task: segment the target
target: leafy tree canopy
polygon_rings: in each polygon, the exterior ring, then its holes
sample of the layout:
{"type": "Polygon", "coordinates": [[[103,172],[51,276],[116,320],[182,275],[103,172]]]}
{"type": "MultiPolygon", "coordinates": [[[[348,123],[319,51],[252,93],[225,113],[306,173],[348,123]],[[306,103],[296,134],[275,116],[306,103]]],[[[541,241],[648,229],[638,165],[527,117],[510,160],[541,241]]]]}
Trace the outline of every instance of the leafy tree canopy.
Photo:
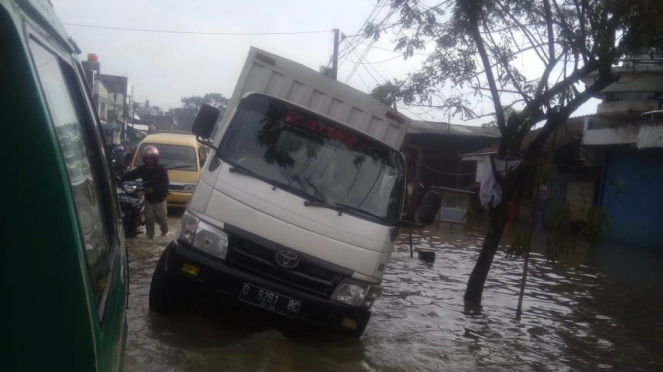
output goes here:
{"type": "MultiPolygon", "coordinates": [[[[365,26],[366,37],[377,39],[385,35],[396,36],[395,49],[408,57],[421,50],[432,51],[419,72],[410,75],[406,80],[393,82],[399,89],[397,98],[407,104],[422,104],[435,107],[466,119],[488,116],[497,117],[497,124],[504,137],[502,152],[506,152],[509,141],[519,138],[537,123],[550,121],[556,123],[568,116],[583,103],[616,80],[610,68],[630,54],[648,50],[660,40],[663,33],[663,0],[448,0],[433,4],[418,0],[391,0],[391,17],[397,15],[398,21],[389,23],[387,19],[365,26]],[[475,107],[492,107],[489,112],[476,112],[475,107]],[[504,108],[516,108],[512,115],[504,115],[504,108]],[[589,83],[584,89],[581,82],[589,83]]],[[[546,136],[551,131],[545,130],[541,136],[546,136]]]]}
{"type": "Polygon", "coordinates": [[[213,106],[221,111],[221,117],[225,112],[229,103],[229,99],[219,93],[207,93],[202,96],[198,96],[182,97],[181,100],[184,108],[188,109],[192,112],[194,116],[197,115],[198,111],[203,104],[207,104],[213,106]]]}
{"type": "Polygon", "coordinates": [[[422,51],[431,53],[418,72],[401,81],[394,81],[389,91],[392,97],[407,104],[423,105],[444,110],[448,114],[468,119],[486,116],[493,117],[502,135],[498,156],[520,157],[523,165],[503,177],[498,176],[502,194],[501,203],[490,210],[491,218],[481,252],[468,282],[465,299],[468,304],[480,304],[485,281],[506,224],[507,204],[516,193],[526,194],[523,178],[535,170],[531,163],[539,154],[547,138],[580,106],[619,78],[612,68],[631,56],[647,54],[660,44],[663,33],[663,0],[444,0],[432,3],[420,0],[386,0],[390,7],[387,17],[378,23],[370,23],[365,27],[366,38],[378,39],[386,35],[396,39],[395,50],[402,52],[406,58],[422,51]],[[521,140],[536,124],[541,126],[523,153],[519,153],[521,140]],[[492,109],[477,112],[477,107],[488,107],[492,109]]]}

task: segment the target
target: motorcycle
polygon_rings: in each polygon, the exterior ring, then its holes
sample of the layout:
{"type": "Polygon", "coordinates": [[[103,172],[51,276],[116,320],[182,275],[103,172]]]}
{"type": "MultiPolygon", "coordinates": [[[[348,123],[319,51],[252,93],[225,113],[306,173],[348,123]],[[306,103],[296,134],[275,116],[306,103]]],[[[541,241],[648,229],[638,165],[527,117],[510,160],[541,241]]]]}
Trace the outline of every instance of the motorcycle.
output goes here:
{"type": "Polygon", "coordinates": [[[123,175],[126,171],[126,167],[123,161],[117,159],[113,157],[111,160],[111,166],[113,171],[115,175],[119,177],[123,175]]]}
{"type": "Polygon", "coordinates": [[[126,181],[128,182],[119,183],[120,187],[118,187],[118,196],[125,235],[126,238],[132,238],[143,232],[142,231],[141,226],[145,225],[144,218],[144,208],[145,204],[144,187],[141,182],[133,181],[126,181]]]}

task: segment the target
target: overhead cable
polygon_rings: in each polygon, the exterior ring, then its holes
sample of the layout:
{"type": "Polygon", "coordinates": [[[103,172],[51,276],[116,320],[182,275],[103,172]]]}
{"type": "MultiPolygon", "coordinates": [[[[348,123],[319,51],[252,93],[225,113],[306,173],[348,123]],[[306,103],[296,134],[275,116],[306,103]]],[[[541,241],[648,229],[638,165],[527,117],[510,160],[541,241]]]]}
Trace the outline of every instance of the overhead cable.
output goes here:
{"type": "Polygon", "coordinates": [[[95,25],[71,23],[62,23],[65,25],[75,27],[79,27],[99,29],[125,31],[158,33],[181,34],[214,35],[231,36],[257,36],[280,35],[308,34],[323,33],[327,33],[332,30],[293,31],[295,32],[261,32],[251,33],[229,32],[215,32],[193,31],[168,30],[164,29],[151,29],[133,28],[95,25]]]}

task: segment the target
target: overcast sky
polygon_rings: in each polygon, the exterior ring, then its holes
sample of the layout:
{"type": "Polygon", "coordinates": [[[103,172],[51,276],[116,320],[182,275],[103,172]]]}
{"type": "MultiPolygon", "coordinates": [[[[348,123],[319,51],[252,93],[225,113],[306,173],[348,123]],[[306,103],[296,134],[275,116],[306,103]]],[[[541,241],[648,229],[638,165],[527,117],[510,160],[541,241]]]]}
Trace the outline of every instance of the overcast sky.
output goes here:
{"type": "MultiPolygon", "coordinates": [[[[250,46],[254,46],[293,60],[315,69],[328,63],[333,47],[332,28],[338,28],[347,35],[357,34],[374,9],[377,0],[280,0],[276,1],[254,0],[188,0],[116,0],[112,1],[52,0],[57,14],[82,51],[82,59],[89,53],[98,54],[102,74],[127,75],[134,88],[135,101],[142,102],[149,98],[150,103],[164,107],[179,107],[181,97],[216,92],[230,97],[250,46]],[[235,36],[141,32],[80,27],[66,24],[80,24],[111,27],[205,32],[268,33],[329,30],[321,33],[287,35],[235,36]]],[[[341,43],[341,63],[339,71],[339,81],[346,81],[355,88],[367,92],[385,79],[404,78],[408,72],[414,72],[424,57],[418,55],[407,61],[393,51],[392,40],[388,37],[382,39],[371,48],[363,61],[373,64],[360,66],[352,73],[359,56],[367,47],[359,44],[350,54],[346,52],[355,37],[341,43]]],[[[404,113],[413,118],[442,119],[439,115],[414,108],[404,113]]],[[[388,8],[378,8],[377,20],[381,20],[388,8]]],[[[595,109],[583,110],[590,113],[595,109]]]]}

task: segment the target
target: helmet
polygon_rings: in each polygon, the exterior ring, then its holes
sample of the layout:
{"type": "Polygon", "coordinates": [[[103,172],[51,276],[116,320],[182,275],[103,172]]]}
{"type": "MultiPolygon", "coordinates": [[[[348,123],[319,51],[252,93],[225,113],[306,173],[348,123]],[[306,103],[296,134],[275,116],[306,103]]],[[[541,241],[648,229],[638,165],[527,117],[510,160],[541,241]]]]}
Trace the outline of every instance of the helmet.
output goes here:
{"type": "Polygon", "coordinates": [[[113,156],[118,157],[123,157],[124,155],[124,148],[121,146],[115,146],[114,148],[113,146],[112,152],[113,156]]]}
{"type": "Polygon", "coordinates": [[[145,163],[145,160],[150,158],[154,159],[155,163],[158,163],[159,159],[159,151],[157,147],[152,145],[147,145],[143,151],[142,156],[143,163],[145,163]]]}

